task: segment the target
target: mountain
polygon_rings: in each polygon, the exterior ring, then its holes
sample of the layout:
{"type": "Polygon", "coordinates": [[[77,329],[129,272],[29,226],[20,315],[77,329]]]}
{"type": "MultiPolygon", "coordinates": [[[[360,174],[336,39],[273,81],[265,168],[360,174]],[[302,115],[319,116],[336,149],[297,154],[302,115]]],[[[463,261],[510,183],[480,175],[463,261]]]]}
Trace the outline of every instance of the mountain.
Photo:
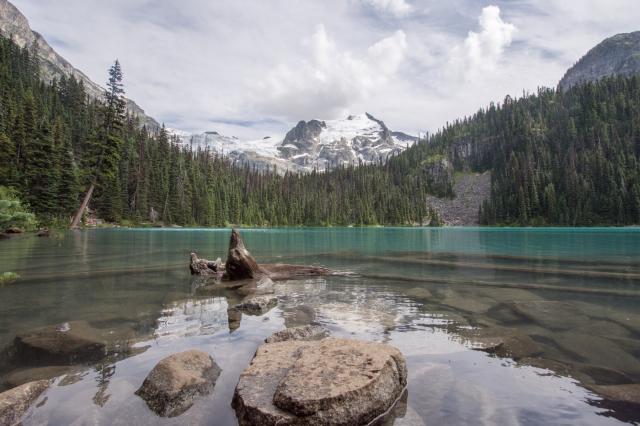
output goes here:
{"type": "MultiPolygon", "coordinates": [[[[0,0],[0,35],[10,38],[19,46],[28,48],[40,59],[41,76],[46,82],[50,82],[54,79],[59,79],[63,76],[68,77],[72,76],[84,83],[87,94],[94,98],[102,98],[105,89],[100,86],[58,54],[47,42],[42,35],[32,30],[27,19],[13,4],[6,0],[0,0]]],[[[145,114],[144,110],[133,101],[127,98],[127,110],[140,118],[141,122],[146,125],[148,129],[155,130],[160,129],[157,121],[145,114]]]]}
{"type": "Polygon", "coordinates": [[[562,90],[566,91],[577,84],[584,82],[592,82],[608,76],[630,76],[640,73],[640,31],[629,33],[616,35],[605,40],[593,48],[572,67],[567,72],[560,82],[559,85],[562,90]]]}
{"type": "Polygon", "coordinates": [[[332,169],[336,166],[361,163],[366,164],[382,160],[401,152],[414,142],[416,138],[404,141],[392,134],[383,122],[366,113],[361,115],[352,115],[343,120],[332,120],[324,121],[312,120],[308,122],[301,121],[287,133],[283,141],[278,147],[280,156],[303,168],[316,168],[320,170],[332,169]]]}
{"type": "Polygon", "coordinates": [[[202,134],[190,135],[170,129],[170,133],[178,137],[183,145],[201,150],[208,149],[217,153],[226,155],[235,160],[265,169],[275,166],[282,171],[286,170],[303,172],[315,169],[325,171],[341,165],[368,164],[386,159],[403,151],[417,141],[417,138],[401,132],[390,132],[385,123],[366,113],[359,115],[351,115],[345,119],[320,121],[320,120],[301,121],[285,135],[283,139],[269,136],[258,140],[241,140],[235,137],[224,136],[216,132],[206,132],[202,134]]]}

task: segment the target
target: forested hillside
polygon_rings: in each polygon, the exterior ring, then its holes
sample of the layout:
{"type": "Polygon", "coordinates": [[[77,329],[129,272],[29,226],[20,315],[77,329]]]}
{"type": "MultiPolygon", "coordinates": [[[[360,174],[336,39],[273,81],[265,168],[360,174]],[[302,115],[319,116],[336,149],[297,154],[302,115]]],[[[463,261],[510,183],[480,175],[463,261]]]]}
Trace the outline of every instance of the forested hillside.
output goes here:
{"type": "Polygon", "coordinates": [[[0,39],[0,185],[15,188],[41,222],[59,221],[64,224],[78,207],[82,196],[93,182],[95,190],[90,206],[103,219],[114,222],[130,221],[135,222],[147,221],[153,208],[161,222],[185,225],[221,226],[232,224],[273,226],[288,225],[413,224],[430,219],[425,202],[427,187],[419,174],[407,179],[402,170],[387,165],[342,168],[326,174],[311,173],[303,176],[265,173],[237,165],[207,152],[193,152],[180,148],[172,142],[164,131],[151,135],[124,111],[122,72],[117,62],[110,70],[108,89],[102,102],[89,99],[82,84],[72,78],[45,84],[39,79],[39,62],[25,49],[21,49],[8,39],[0,39]]]}
{"type": "Polygon", "coordinates": [[[448,172],[443,174],[440,185],[445,193],[450,191],[452,174],[461,171],[492,171],[492,188],[490,200],[486,201],[480,213],[481,224],[594,226],[599,225],[623,225],[640,223],[640,77],[610,78],[572,88],[567,92],[544,89],[516,100],[507,97],[504,102],[479,111],[474,116],[448,125],[441,131],[413,147],[391,161],[394,167],[412,171],[432,168],[432,163],[441,163],[448,172]]]}
{"type": "Polygon", "coordinates": [[[427,207],[427,193],[453,197],[453,177],[457,171],[493,172],[491,196],[479,212],[482,224],[549,225],[590,226],[640,224],[640,77],[611,78],[575,87],[565,93],[549,89],[482,109],[471,117],[452,123],[384,164],[342,168],[326,173],[290,174],[264,173],[203,151],[195,152],[179,147],[164,130],[152,135],[124,111],[122,73],[118,62],[110,70],[108,89],[102,101],[91,100],[77,80],[67,78],[47,85],[40,80],[37,59],[8,40],[0,38],[0,185],[15,188],[23,200],[42,222],[59,221],[66,224],[92,182],[96,189],[90,205],[102,219],[114,222],[147,222],[153,209],[161,222],[185,225],[222,226],[232,224],[269,226],[294,225],[346,225],[439,223],[437,215],[427,207]]]}

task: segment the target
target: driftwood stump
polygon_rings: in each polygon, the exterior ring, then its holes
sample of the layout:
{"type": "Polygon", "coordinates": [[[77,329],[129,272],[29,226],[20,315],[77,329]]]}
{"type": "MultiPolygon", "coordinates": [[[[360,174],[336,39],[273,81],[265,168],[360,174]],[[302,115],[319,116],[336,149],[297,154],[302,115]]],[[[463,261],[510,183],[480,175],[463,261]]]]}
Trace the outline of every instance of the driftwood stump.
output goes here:
{"type": "Polygon", "coordinates": [[[231,236],[227,258],[225,266],[225,273],[224,278],[231,280],[254,279],[266,274],[265,270],[259,266],[248,250],[245,248],[244,243],[238,231],[233,228],[231,236]]]}
{"type": "Polygon", "coordinates": [[[331,275],[333,272],[327,268],[301,265],[281,264],[258,264],[251,254],[246,248],[239,232],[233,228],[230,240],[226,263],[223,264],[219,259],[214,262],[199,258],[195,253],[191,253],[191,258],[190,267],[192,275],[222,275],[222,279],[228,281],[255,280],[264,277],[268,277],[275,280],[284,280],[296,277],[303,277],[331,275]]]}

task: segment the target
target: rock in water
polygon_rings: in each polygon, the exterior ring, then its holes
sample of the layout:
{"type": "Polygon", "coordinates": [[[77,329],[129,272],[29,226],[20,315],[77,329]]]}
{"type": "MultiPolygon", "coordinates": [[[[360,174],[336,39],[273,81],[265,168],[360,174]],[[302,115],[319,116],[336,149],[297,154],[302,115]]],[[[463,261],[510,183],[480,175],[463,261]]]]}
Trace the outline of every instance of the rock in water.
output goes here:
{"type": "Polygon", "coordinates": [[[195,253],[191,253],[190,258],[190,270],[192,275],[199,275],[203,276],[212,275],[222,275],[224,272],[224,265],[219,257],[216,261],[209,261],[204,259],[200,259],[195,253]]]}
{"type": "Polygon", "coordinates": [[[206,394],[210,392],[220,374],[221,370],[210,355],[198,350],[190,350],[175,354],[161,360],[153,369],[135,393],[145,400],[150,408],[159,415],[165,417],[173,417],[181,414],[190,408],[197,396],[206,394]]]}
{"type": "Polygon", "coordinates": [[[278,304],[278,300],[275,296],[263,295],[261,296],[255,296],[248,299],[244,301],[239,304],[235,305],[235,309],[240,311],[249,315],[261,315],[267,312],[278,304]]]}
{"type": "Polygon", "coordinates": [[[44,327],[16,336],[14,340],[15,358],[21,363],[27,365],[69,365],[82,362],[91,362],[101,360],[106,354],[106,347],[105,343],[97,339],[93,332],[94,331],[85,321],[77,321],[44,327]]]}
{"type": "Polygon", "coordinates": [[[294,340],[275,343],[266,343],[260,347],[250,365],[242,374],[235,391],[233,403],[240,425],[365,425],[389,410],[400,396],[407,383],[407,374],[404,356],[395,348],[384,344],[345,339],[328,338],[318,341],[298,341],[294,340]]]}
{"type": "Polygon", "coordinates": [[[274,333],[264,341],[267,343],[273,343],[293,340],[302,341],[311,341],[320,340],[329,336],[330,332],[322,326],[310,325],[290,328],[274,333]]]}
{"type": "Polygon", "coordinates": [[[589,322],[589,318],[574,304],[568,302],[554,301],[545,301],[512,302],[511,306],[514,312],[543,327],[552,330],[567,330],[579,327],[589,322]]]}
{"type": "Polygon", "coordinates": [[[640,384],[626,384],[622,385],[616,385],[600,386],[596,385],[588,387],[589,389],[598,394],[606,400],[631,404],[637,405],[640,408],[640,384]]]}
{"type": "Polygon", "coordinates": [[[244,243],[238,231],[233,228],[231,236],[227,259],[225,267],[225,278],[231,280],[238,280],[256,278],[266,273],[257,263],[246,248],[245,249],[244,243]]]}
{"type": "Polygon", "coordinates": [[[0,426],[8,426],[18,424],[23,415],[25,414],[31,405],[49,386],[50,382],[47,380],[40,380],[22,385],[4,392],[0,394],[0,426]]]}

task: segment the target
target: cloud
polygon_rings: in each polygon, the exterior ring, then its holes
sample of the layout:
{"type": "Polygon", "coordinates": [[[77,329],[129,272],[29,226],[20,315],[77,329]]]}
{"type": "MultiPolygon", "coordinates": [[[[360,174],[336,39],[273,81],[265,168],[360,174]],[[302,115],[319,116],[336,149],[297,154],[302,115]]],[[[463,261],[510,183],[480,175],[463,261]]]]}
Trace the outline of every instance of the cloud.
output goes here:
{"type": "Polygon", "coordinates": [[[501,16],[499,7],[491,5],[483,8],[478,20],[480,32],[469,31],[464,43],[453,50],[451,59],[453,67],[463,71],[466,78],[473,79],[479,74],[493,71],[507,47],[511,45],[516,28],[513,24],[504,22],[501,16]]]}
{"type": "Polygon", "coordinates": [[[401,18],[407,16],[414,8],[404,0],[360,0],[371,6],[379,12],[385,13],[393,16],[397,18],[401,18]]]}
{"type": "Polygon", "coordinates": [[[407,46],[406,36],[403,31],[398,31],[372,45],[358,55],[348,50],[341,50],[334,40],[330,38],[324,26],[320,25],[312,36],[304,42],[307,56],[303,59],[289,64],[280,64],[270,71],[264,80],[255,86],[257,97],[253,100],[261,112],[279,116],[295,121],[304,118],[335,118],[348,113],[351,106],[369,96],[373,90],[381,88],[395,74],[405,58],[407,46]]]}
{"type": "Polygon", "coordinates": [[[445,123],[475,112],[480,106],[544,86],[555,86],[568,67],[600,41],[615,34],[637,30],[640,16],[637,0],[492,0],[488,2],[477,0],[333,0],[311,1],[273,0],[183,0],[179,2],[143,0],[11,0],[28,18],[33,28],[44,35],[59,53],[97,82],[104,85],[111,62],[118,57],[123,65],[127,95],[141,105],[148,113],[169,126],[192,132],[215,130],[225,134],[255,138],[286,131],[300,119],[323,118],[367,111],[384,121],[392,129],[415,133],[439,128],[445,123]]]}

